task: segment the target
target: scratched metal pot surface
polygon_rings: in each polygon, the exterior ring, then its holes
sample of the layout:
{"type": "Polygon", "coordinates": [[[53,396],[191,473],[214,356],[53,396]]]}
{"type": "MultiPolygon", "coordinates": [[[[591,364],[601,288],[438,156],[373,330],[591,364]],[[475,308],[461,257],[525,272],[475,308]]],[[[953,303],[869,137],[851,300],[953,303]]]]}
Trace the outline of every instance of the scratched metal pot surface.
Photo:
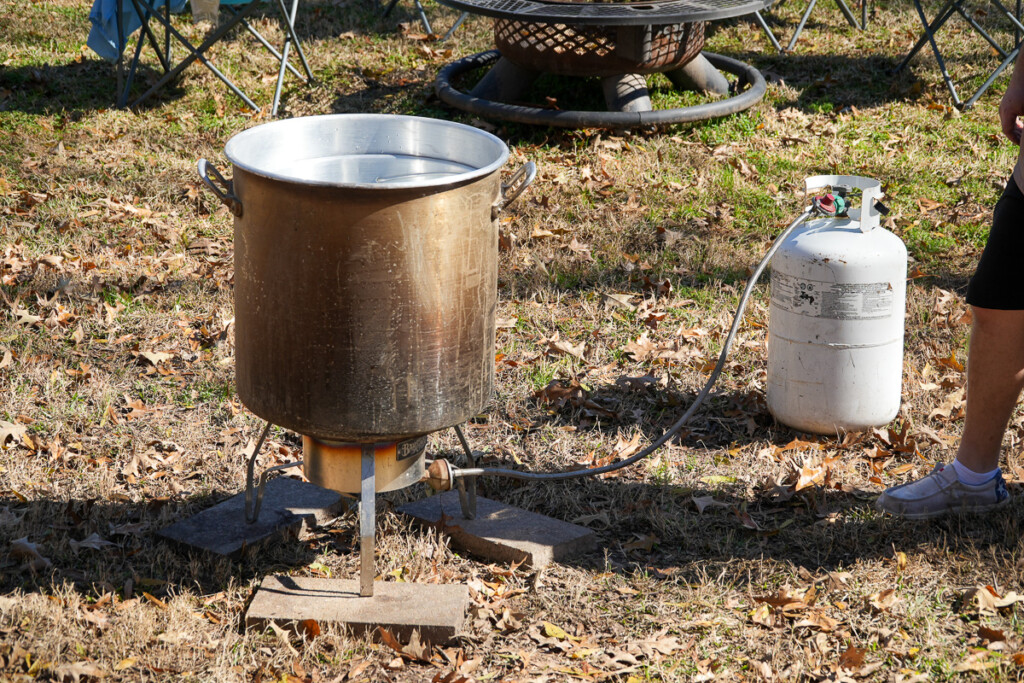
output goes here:
{"type": "MultiPolygon", "coordinates": [[[[499,172],[509,153],[500,139],[469,126],[414,117],[352,114],[291,119],[258,126],[232,138],[224,150],[233,164],[233,178],[221,198],[235,210],[235,294],[237,390],[241,399],[257,416],[315,438],[355,442],[381,442],[408,438],[464,422],[486,406],[493,390],[498,238],[496,219],[504,201],[499,172]]],[[[211,184],[200,161],[200,174],[211,184]]]]}

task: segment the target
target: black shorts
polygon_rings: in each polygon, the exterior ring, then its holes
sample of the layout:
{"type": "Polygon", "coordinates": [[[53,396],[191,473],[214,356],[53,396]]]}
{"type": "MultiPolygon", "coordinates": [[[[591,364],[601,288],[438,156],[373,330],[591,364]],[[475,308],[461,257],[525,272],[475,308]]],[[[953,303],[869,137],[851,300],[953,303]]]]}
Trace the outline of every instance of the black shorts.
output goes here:
{"type": "Polygon", "coordinates": [[[1007,310],[1024,310],[1024,287],[1019,276],[1019,270],[1024,262],[1024,196],[1011,176],[994,209],[992,226],[984,249],[975,273],[968,285],[966,298],[967,304],[984,308],[1007,310]]]}

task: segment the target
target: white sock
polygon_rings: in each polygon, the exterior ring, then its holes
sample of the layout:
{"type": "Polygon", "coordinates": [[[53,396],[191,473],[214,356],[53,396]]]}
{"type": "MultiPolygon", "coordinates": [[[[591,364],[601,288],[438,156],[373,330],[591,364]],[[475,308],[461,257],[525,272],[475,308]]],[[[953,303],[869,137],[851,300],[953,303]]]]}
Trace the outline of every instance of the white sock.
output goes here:
{"type": "Polygon", "coordinates": [[[960,461],[955,459],[953,462],[953,466],[961,483],[968,485],[975,486],[983,484],[991,480],[1001,471],[999,467],[986,473],[978,473],[963,465],[960,461]]]}

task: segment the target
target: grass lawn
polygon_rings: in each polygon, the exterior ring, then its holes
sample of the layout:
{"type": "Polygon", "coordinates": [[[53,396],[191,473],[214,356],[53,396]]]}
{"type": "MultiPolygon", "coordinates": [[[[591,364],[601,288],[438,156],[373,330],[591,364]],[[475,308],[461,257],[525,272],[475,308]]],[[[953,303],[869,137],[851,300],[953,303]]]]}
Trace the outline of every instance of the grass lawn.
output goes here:
{"type": "MultiPolygon", "coordinates": [[[[599,550],[541,571],[488,562],[453,551],[443,535],[413,527],[394,507],[426,494],[421,484],[379,497],[378,580],[469,584],[473,600],[464,636],[444,646],[404,652],[324,623],[299,634],[244,629],[242,616],[257,585],[268,574],[354,578],[358,572],[358,530],[353,516],[227,560],[160,542],[154,532],[242,490],[245,454],[263,425],[239,400],[234,387],[233,217],[199,181],[195,161],[205,157],[231,174],[222,150],[230,135],[269,119],[269,111],[250,112],[210,73],[196,64],[172,87],[134,112],[115,109],[115,71],[87,49],[89,2],[0,0],[0,678],[13,680],[238,681],[868,681],[1017,680],[1023,673],[1021,506],[1016,500],[999,515],[909,523],[880,516],[871,505],[882,488],[920,476],[953,455],[962,425],[969,313],[962,298],[1017,151],[1000,133],[996,114],[1006,75],[967,113],[953,108],[934,59],[927,49],[900,74],[891,74],[921,30],[910,0],[871,2],[868,30],[852,30],[832,3],[819,3],[793,54],[775,55],[760,29],[744,19],[709,26],[707,48],[755,65],[770,80],[765,100],[735,117],[650,131],[558,130],[480,120],[445,106],[432,91],[443,65],[492,46],[491,21],[474,16],[445,44],[425,39],[411,4],[403,1],[389,18],[364,0],[307,0],[297,23],[317,82],[307,89],[287,80],[280,117],[361,111],[412,114],[476,124],[506,140],[512,151],[506,174],[533,160],[540,170],[533,186],[501,219],[496,390],[492,404],[465,429],[487,464],[546,471],[614,461],[656,439],[690,404],[719,351],[747,276],[779,231],[802,211],[804,177],[824,173],[858,174],[882,180],[891,212],[885,222],[910,251],[902,409],[893,424],[868,433],[816,438],[775,423],[764,404],[768,287],[759,285],[716,391],[683,432],[647,461],[605,478],[528,486],[499,479],[481,481],[482,495],[596,530],[599,550]]],[[[262,104],[269,102],[277,72],[271,58],[241,34],[215,48],[215,61],[262,104]]],[[[938,34],[965,97],[999,61],[958,17],[938,34]]],[[[597,81],[543,78],[528,96],[564,109],[601,105],[597,81]]],[[[1024,499],[1023,415],[1016,415],[1007,433],[1003,467],[1013,495],[1024,499]]],[[[259,462],[265,468],[301,457],[300,436],[275,428],[259,462]]],[[[661,108],[704,101],[703,96],[676,93],[661,76],[650,79],[652,99],[661,108]]],[[[767,13],[785,43],[803,8],[789,1],[767,13]]],[[[450,430],[429,436],[430,455],[453,458],[459,442],[450,430]]],[[[442,32],[458,13],[429,1],[426,12],[442,32]]],[[[160,72],[150,54],[137,78],[152,82],[160,72]]],[[[994,26],[995,14],[979,2],[972,16],[994,26]]],[[[281,37],[269,16],[256,22],[271,36],[281,37]]],[[[185,13],[174,19],[187,34],[197,32],[185,13]]]]}

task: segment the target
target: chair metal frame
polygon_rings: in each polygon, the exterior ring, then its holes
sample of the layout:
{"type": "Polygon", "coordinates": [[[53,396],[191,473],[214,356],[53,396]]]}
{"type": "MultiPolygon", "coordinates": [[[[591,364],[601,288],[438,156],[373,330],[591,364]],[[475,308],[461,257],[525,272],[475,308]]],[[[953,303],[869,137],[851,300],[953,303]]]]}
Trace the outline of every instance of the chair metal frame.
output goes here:
{"type": "MultiPolygon", "coordinates": [[[[434,32],[421,1],[422,0],[413,0],[415,8],[426,33],[432,35],[434,32]]],[[[470,12],[463,11],[446,33],[440,38],[438,42],[443,42],[449,39],[468,17],[470,12]]],[[[400,0],[390,0],[384,9],[383,16],[388,17],[400,0]]]]}
{"type": "Polygon", "coordinates": [[[928,43],[931,48],[956,107],[962,110],[970,109],[1005,69],[1013,63],[1021,49],[1024,26],[1021,22],[1022,0],[1016,1],[1016,12],[1012,12],[999,0],[988,0],[1014,26],[1014,47],[1008,51],[995,40],[963,7],[965,0],[948,0],[932,22],[928,21],[920,0],[913,0],[916,10],[924,28],[923,34],[901,63],[893,71],[894,75],[906,67],[914,56],[928,43]],[[975,93],[965,101],[961,101],[957,89],[947,68],[935,38],[935,34],[954,14],[958,14],[1002,57],[1002,61],[975,93]]]}
{"type": "MultiPolygon", "coordinates": [[[[170,18],[170,5],[165,3],[162,9],[155,7],[152,0],[130,0],[142,23],[126,77],[124,73],[124,55],[120,55],[117,62],[118,90],[118,107],[134,108],[175,79],[193,62],[198,61],[204,65],[253,111],[260,111],[259,107],[205,56],[206,51],[220,40],[230,31],[241,23],[280,63],[271,112],[273,116],[277,115],[286,69],[307,84],[315,81],[294,27],[299,0],[292,0],[290,8],[285,5],[285,0],[252,0],[239,9],[228,3],[220,5],[231,13],[229,20],[221,23],[197,48],[174,27],[170,18]],[[248,19],[265,1],[276,7],[286,34],[284,44],[280,52],[254,28],[248,19]],[[144,93],[129,104],[128,98],[144,47],[147,42],[151,45],[165,74],[144,93]],[[172,35],[188,54],[182,61],[172,66],[172,35]],[[290,62],[289,53],[293,43],[306,75],[301,74],[290,62]],[[164,28],[163,47],[150,26],[150,18],[157,20],[164,28]]],[[[122,5],[118,2],[116,19],[120,45],[126,45],[122,5]]]]}
{"type": "MultiPolygon", "coordinates": [[[[810,0],[802,15],[797,27],[787,46],[783,48],[770,28],[760,11],[754,13],[755,20],[760,26],[775,49],[780,53],[791,52],[794,48],[812,12],[817,4],[817,0],[810,0]]],[[[867,25],[867,0],[861,0],[861,16],[859,24],[853,12],[844,0],[834,0],[837,6],[843,14],[850,26],[858,30],[864,30],[867,25]]]]}

